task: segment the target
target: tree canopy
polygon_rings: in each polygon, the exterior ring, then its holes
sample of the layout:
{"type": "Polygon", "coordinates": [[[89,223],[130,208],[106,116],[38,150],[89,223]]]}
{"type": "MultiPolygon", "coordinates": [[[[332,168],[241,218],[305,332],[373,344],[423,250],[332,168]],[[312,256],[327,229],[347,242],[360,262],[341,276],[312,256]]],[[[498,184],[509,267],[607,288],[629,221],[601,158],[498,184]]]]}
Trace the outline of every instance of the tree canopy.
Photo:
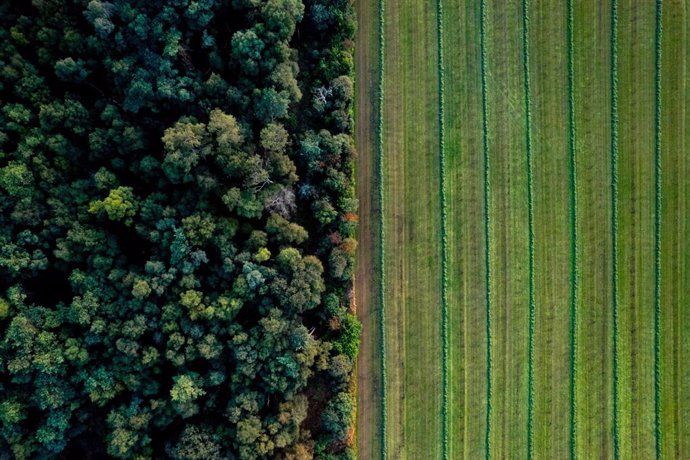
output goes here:
{"type": "Polygon", "coordinates": [[[350,458],[353,402],[348,390],[361,328],[350,308],[357,205],[352,180],[355,154],[351,137],[353,12],[349,0],[73,0],[0,3],[0,271],[0,458],[172,458],[177,459],[350,458]]]}

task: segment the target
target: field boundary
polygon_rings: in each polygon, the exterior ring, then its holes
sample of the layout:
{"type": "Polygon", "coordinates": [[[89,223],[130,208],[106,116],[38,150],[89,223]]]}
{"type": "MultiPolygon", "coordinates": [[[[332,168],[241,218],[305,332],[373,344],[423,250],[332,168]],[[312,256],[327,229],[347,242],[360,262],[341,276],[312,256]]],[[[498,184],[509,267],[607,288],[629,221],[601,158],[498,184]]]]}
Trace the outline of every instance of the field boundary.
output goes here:
{"type": "Polygon", "coordinates": [[[438,89],[439,157],[440,178],[439,182],[441,225],[441,306],[442,362],[442,391],[441,416],[442,455],[445,460],[449,459],[448,444],[448,350],[449,346],[448,327],[447,288],[448,280],[447,239],[447,217],[445,171],[445,135],[444,112],[444,77],[443,34],[443,9],[442,0],[436,0],[438,60],[437,64],[438,78],[438,89]]]}
{"type": "Polygon", "coordinates": [[[491,341],[491,277],[490,246],[490,229],[489,200],[490,196],[489,167],[488,123],[486,63],[485,23],[486,21],[485,0],[480,0],[480,57],[482,96],[482,139],[484,162],[484,231],[485,235],[486,305],[486,326],[487,348],[487,388],[485,450],[485,456],[487,460],[491,459],[491,448],[490,437],[491,433],[492,391],[492,380],[491,376],[492,368],[491,341]]]}
{"type": "Polygon", "coordinates": [[[523,0],[522,5],[523,29],[523,61],[525,104],[525,130],[527,177],[528,217],[529,274],[529,316],[528,339],[528,401],[527,434],[527,454],[529,460],[533,457],[533,427],[534,405],[534,358],[535,304],[534,253],[534,223],[533,200],[532,153],[530,84],[529,71],[529,0],[523,0]]]}
{"type": "Polygon", "coordinates": [[[570,456],[572,460],[577,459],[577,399],[576,395],[577,383],[577,361],[578,357],[577,348],[578,344],[577,337],[578,270],[577,225],[577,186],[576,149],[575,142],[576,136],[574,110],[574,61],[573,0],[566,0],[567,13],[566,30],[567,52],[567,83],[568,87],[567,114],[569,173],[570,203],[570,231],[571,241],[570,250],[571,254],[570,279],[571,300],[570,305],[570,378],[569,386],[570,394],[570,456]]]}
{"type": "Polygon", "coordinates": [[[379,295],[380,315],[379,320],[381,361],[380,365],[381,379],[381,424],[380,428],[381,438],[381,460],[387,459],[387,402],[386,359],[385,308],[385,247],[384,212],[385,208],[384,195],[384,151],[383,128],[384,90],[384,71],[385,65],[384,61],[385,41],[385,0],[379,0],[378,33],[378,108],[377,131],[377,149],[378,163],[377,171],[379,210],[379,241],[378,262],[380,271],[379,276],[379,295]]]}
{"type": "Polygon", "coordinates": [[[618,223],[618,100],[617,77],[618,67],[617,44],[617,25],[618,21],[617,12],[617,0],[611,0],[611,36],[610,40],[611,64],[610,86],[611,108],[611,202],[611,227],[612,283],[612,307],[613,325],[612,329],[613,341],[613,430],[614,458],[618,459],[620,455],[619,423],[618,416],[619,375],[618,340],[618,324],[619,320],[618,309],[618,272],[617,249],[618,223]]]}
{"type": "Polygon", "coordinates": [[[655,283],[654,294],[654,399],[655,407],[654,422],[655,448],[656,458],[660,459],[662,455],[661,448],[661,423],[660,419],[661,393],[660,336],[661,304],[660,300],[661,294],[661,208],[662,204],[661,181],[662,167],[661,158],[661,66],[662,50],[661,46],[662,30],[662,0],[656,0],[655,49],[655,133],[654,138],[655,144],[654,148],[655,166],[655,189],[654,258],[655,283]]]}

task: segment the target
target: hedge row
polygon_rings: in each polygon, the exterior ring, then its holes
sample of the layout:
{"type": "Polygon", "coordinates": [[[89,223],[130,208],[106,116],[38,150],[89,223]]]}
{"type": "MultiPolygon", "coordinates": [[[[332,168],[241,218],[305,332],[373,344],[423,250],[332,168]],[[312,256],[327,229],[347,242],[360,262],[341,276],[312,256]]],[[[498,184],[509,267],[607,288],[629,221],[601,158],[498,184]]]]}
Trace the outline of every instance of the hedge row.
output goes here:
{"type": "Polygon", "coordinates": [[[378,165],[377,169],[379,212],[379,249],[378,253],[379,277],[379,287],[378,291],[380,311],[379,321],[380,341],[380,351],[381,361],[380,365],[381,381],[381,420],[380,424],[381,442],[381,459],[385,460],[387,456],[387,399],[385,325],[385,287],[386,283],[385,274],[385,242],[384,219],[385,206],[384,199],[384,150],[383,127],[384,89],[385,14],[385,0],[379,0],[378,33],[378,109],[377,132],[377,147],[378,165]]]}
{"type": "Polygon", "coordinates": [[[487,100],[488,96],[487,92],[485,26],[486,19],[485,0],[480,0],[480,49],[482,100],[482,138],[484,162],[484,225],[485,247],[486,318],[487,354],[487,400],[485,446],[485,455],[487,460],[491,457],[490,443],[492,402],[492,376],[491,333],[491,278],[490,247],[490,227],[489,204],[490,195],[489,170],[488,116],[487,100]]]}
{"type": "Polygon", "coordinates": [[[573,0],[567,0],[566,4],[567,14],[567,107],[569,175],[570,201],[569,205],[570,211],[571,254],[570,279],[571,300],[570,305],[570,380],[569,384],[570,398],[570,428],[569,432],[570,456],[571,460],[577,458],[576,432],[577,428],[577,406],[576,396],[578,347],[577,338],[577,330],[578,274],[577,221],[577,177],[575,140],[576,136],[574,110],[574,84],[573,19],[573,0]]]}
{"type": "Polygon", "coordinates": [[[528,459],[533,458],[533,427],[534,405],[534,341],[535,319],[535,290],[534,267],[534,228],[533,195],[532,157],[531,122],[531,111],[529,65],[529,0],[523,0],[522,5],[523,33],[523,62],[525,105],[525,130],[527,175],[528,221],[529,265],[529,318],[528,341],[528,398],[527,449],[528,459]]]}
{"type": "Polygon", "coordinates": [[[617,258],[618,214],[618,104],[617,81],[618,60],[617,53],[617,0],[611,0],[611,35],[610,39],[611,67],[610,79],[611,117],[611,149],[610,153],[611,159],[611,225],[612,287],[613,345],[613,430],[614,458],[620,458],[619,419],[618,420],[619,376],[618,327],[619,320],[618,316],[618,262],[617,258]]]}
{"type": "Polygon", "coordinates": [[[660,363],[660,334],[661,304],[660,300],[661,292],[661,249],[660,245],[661,223],[661,90],[661,62],[662,14],[662,0],[656,0],[655,50],[655,148],[654,152],[655,158],[655,237],[654,241],[655,261],[655,276],[654,305],[655,310],[654,319],[654,386],[655,414],[654,425],[656,458],[661,459],[661,439],[662,435],[660,421],[661,374],[660,363]]]}

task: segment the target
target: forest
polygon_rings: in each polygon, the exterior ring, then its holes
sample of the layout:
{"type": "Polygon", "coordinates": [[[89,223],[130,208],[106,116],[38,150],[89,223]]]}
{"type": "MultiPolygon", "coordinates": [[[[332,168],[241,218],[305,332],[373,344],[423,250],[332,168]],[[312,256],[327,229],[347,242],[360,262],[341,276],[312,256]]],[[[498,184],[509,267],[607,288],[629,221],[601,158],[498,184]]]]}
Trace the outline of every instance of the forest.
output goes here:
{"type": "Polygon", "coordinates": [[[131,459],[161,458],[184,459],[354,459],[354,399],[351,379],[362,329],[355,315],[352,288],[357,220],[352,129],[354,11],[349,0],[35,0],[0,4],[0,459],[131,459]]]}

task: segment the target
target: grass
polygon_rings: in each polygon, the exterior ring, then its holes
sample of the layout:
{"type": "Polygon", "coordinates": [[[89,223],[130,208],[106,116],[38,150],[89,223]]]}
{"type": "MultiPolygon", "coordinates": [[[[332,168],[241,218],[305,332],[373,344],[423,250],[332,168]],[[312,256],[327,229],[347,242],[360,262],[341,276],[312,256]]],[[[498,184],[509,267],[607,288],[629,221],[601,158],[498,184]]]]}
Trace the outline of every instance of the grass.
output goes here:
{"type": "Polygon", "coordinates": [[[366,174],[382,173],[375,190],[359,194],[373,219],[369,226],[375,263],[361,265],[377,315],[368,330],[381,333],[384,343],[368,337],[370,347],[385,378],[379,387],[369,371],[376,397],[369,396],[372,417],[359,412],[358,432],[373,426],[379,434],[367,436],[372,447],[359,445],[360,458],[575,458],[690,458],[690,432],[683,423],[690,417],[690,370],[684,358],[690,354],[690,315],[686,314],[690,289],[690,226],[688,168],[683,152],[690,151],[685,110],[690,104],[687,38],[689,13],[681,7],[661,16],[660,3],[609,0],[594,4],[552,0],[437,0],[434,9],[413,2],[387,2],[384,10],[360,2],[358,9],[377,16],[366,25],[370,35],[382,31],[372,48],[383,64],[370,56],[370,92],[384,109],[368,118],[378,135],[366,137],[375,146],[360,156],[366,174]],[[685,57],[661,61],[661,55],[685,57]]]}
{"type": "Polygon", "coordinates": [[[579,3],[573,4],[574,60],[574,112],[577,125],[576,149],[577,175],[578,275],[577,336],[577,350],[576,415],[577,421],[576,444],[578,458],[613,458],[612,434],[613,430],[611,301],[612,257],[611,224],[610,96],[610,3],[602,2],[593,7],[579,3]]]}
{"type": "Polygon", "coordinates": [[[617,244],[618,351],[617,355],[618,389],[617,407],[619,451],[620,458],[654,458],[653,339],[654,272],[653,268],[654,196],[654,2],[636,3],[618,1],[617,80],[618,138],[617,185],[618,189],[617,244]]]}
{"type": "Polygon", "coordinates": [[[533,204],[535,239],[534,244],[535,312],[534,359],[534,396],[533,449],[535,458],[569,458],[570,388],[570,325],[571,265],[570,186],[567,104],[568,100],[567,71],[567,12],[564,3],[547,0],[530,0],[530,84],[533,175],[533,204]],[[550,52],[534,52],[543,48],[550,52]]]}
{"type": "Polygon", "coordinates": [[[492,458],[505,458],[518,453],[522,456],[527,453],[528,396],[529,326],[529,205],[526,194],[528,187],[525,127],[522,8],[522,0],[499,1],[493,0],[486,3],[485,52],[488,123],[488,188],[489,246],[491,321],[491,366],[492,402],[490,446],[492,458]]]}
{"type": "Polygon", "coordinates": [[[449,390],[448,425],[450,458],[481,458],[485,457],[486,364],[484,243],[483,184],[483,163],[481,129],[481,99],[479,25],[479,3],[461,0],[443,0],[444,72],[444,100],[447,209],[448,300],[449,350],[448,374],[449,390]]]}
{"type": "Polygon", "coordinates": [[[357,436],[358,445],[357,452],[359,458],[381,458],[382,445],[382,381],[380,344],[381,338],[381,319],[378,270],[371,270],[370,267],[378,267],[380,246],[378,241],[380,221],[378,209],[379,199],[379,182],[373,179],[377,175],[378,161],[377,122],[379,113],[378,106],[378,67],[379,44],[378,39],[370,39],[378,29],[378,2],[356,2],[358,17],[355,84],[356,96],[355,116],[356,124],[356,144],[359,156],[356,166],[357,193],[361,218],[358,227],[357,272],[355,279],[355,290],[357,313],[363,327],[362,339],[357,366],[358,385],[357,436]],[[366,216],[378,216],[373,219],[366,216]]]}
{"type": "Polygon", "coordinates": [[[442,344],[441,323],[441,266],[439,178],[438,119],[436,11],[416,2],[387,2],[385,12],[384,99],[383,103],[384,183],[383,187],[385,242],[385,316],[387,416],[386,453],[389,458],[437,458],[441,456],[442,363],[440,357],[442,344]]]}
{"type": "Polygon", "coordinates": [[[661,333],[659,354],[660,368],[660,411],[661,453],[663,458],[690,458],[690,431],[687,427],[690,416],[690,383],[687,378],[690,372],[686,357],[690,355],[690,338],[687,332],[690,326],[687,309],[690,301],[690,243],[685,236],[690,230],[690,188],[687,183],[690,167],[684,153],[690,150],[690,137],[687,126],[687,112],[690,107],[690,93],[687,83],[690,73],[687,62],[690,57],[690,48],[688,44],[688,23],[690,16],[687,6],[675,3],[664,3],[664,11],[674,11],[662,16],[661,55],[670,57],[661,61],[660,99],[663,103],[661,107],[661,163],[663,175],[661,182],[660,237],[661,258],[660,265],[660,302],[661,314],[659,320],[661,333]]]}

